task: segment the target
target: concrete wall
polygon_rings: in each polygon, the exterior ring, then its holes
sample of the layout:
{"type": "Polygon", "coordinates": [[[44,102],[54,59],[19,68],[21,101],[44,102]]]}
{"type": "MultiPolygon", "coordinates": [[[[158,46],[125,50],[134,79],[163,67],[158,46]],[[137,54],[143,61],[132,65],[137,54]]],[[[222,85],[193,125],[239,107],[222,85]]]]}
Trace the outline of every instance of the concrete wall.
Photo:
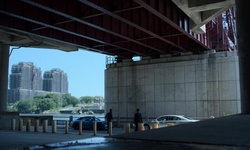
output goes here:
{"type": "Polygon", "coordinates": [[[220,53],[216,53],[174,57],[164,57],[157,59],[147,59],[139,61],[124,61],[120,63],[111,64],[107,65],[105,72],[105,110],[113,109],[113,116],[123,120],[131,120],[135,112],[136,108],[140,108],[143,117],[153,118],[165,114],[179,114],[191,117],[208,117],[213,116],[217,117],[234,114],[240,112],[240,99],[239,80],[238,57],[236,52],[224,52],[220,53]]]}

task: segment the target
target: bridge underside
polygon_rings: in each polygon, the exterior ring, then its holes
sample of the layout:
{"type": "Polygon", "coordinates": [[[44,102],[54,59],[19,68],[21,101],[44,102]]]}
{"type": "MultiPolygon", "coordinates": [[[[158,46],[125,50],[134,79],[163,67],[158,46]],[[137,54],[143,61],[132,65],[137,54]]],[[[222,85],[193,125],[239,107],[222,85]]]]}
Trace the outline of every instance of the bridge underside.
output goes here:
{"type": "Polygon", "coordinates": [[[218,15],[233,5],[235,0],[215,0],[211,1],[207,0],[197,2],[194,0],[134,0],[111,0],[107,1],[101,0],[94,0],[90,1],[86,0],[68,0],[64,1],[60,0],[47,1],[41,0],[0,0],[0,41],[4,44],[13,46],[32,47],[59,49],[65,51],[75,51],[79,49],[84,49],[113,56],[117,56],[121,58],[131,58],[135,56],[145,56],[158,57],[162,54],[170,54],[178,52],[191,52],[195,54],[203,53],[203,51],[209,50],[206,41],[206,34],[197,36],[197,34],[205,32],[205,24],[218,15]]]}
{"type": "Polygon", "coordinates": [[[0,110],[6,110],[7,104],[8,66],[8,62],[9,46],[44,48],[57,49],[68,52],[82,49],[113,56],[123,59],[129,59],[135,56],[157,58],[165,54],[174,54],[182,52],[191,52],[194,54],[199,54],[210,49],[207,34],[201,34],[206,32],[205,24],[218,15],[235,4],[235,0],[205,0],[201,1],[193,0],[104,0],[44,0],[1,0],[0,3],[0,63],[0,110]]]}

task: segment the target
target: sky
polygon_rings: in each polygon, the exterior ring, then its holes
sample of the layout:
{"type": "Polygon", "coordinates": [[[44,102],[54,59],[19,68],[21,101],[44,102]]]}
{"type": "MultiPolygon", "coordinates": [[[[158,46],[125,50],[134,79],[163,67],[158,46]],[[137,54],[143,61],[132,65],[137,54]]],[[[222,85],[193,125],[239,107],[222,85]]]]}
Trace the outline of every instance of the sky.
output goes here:
{"type": "Polygon", "coordinates": [[[11,68],[13,64],[17,64],[20,62],[33,62],[35,66],[41,68],[42,74],[46,71],[50,71],[51,69],[58,68],[64,71],[68,76],[69,87],[68,92],[73,96],[78,98],[82,96],[100,96],[104,97],[104,73],[106,64],[105,63],[106,55],[101,54],[84,50],[83,49],[78,51],[72,52],[66,52],[58,50],[51,49],[25,48],[18,49],[14,49],[11,54],[9,60],[9,75],[11,72],[11,68]]]}

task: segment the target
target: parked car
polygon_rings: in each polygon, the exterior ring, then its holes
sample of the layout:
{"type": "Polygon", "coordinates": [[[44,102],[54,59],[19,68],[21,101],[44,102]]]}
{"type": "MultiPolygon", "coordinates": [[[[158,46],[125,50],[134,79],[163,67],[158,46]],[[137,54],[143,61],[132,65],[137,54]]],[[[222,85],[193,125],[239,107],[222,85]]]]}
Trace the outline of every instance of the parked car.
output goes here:
{"type": "Polygon", "coordinates": [[[75,130],[79,130],[79,122],[82,121],[82,129],[93,129],[94,123],[95,122],[97,122],[97,130],[108,130],[108,127],[107,122],[108,121],[102,120],[99,118],[95,116],[84,116],[70,122],[69,126],[75,129],[75,130]]]}
{"type": "Polygon", "coordinates": [[[196,120],[191,118],[185,117],[182,115],[162,115],[151,121],[145,122],[144,125],[145,130],[153,129],[152,128],[153,123],[158,123],[158,128],[165,127],[172,125],[184,124],[185,123],[196,122],[200,120],[196,120]]]}

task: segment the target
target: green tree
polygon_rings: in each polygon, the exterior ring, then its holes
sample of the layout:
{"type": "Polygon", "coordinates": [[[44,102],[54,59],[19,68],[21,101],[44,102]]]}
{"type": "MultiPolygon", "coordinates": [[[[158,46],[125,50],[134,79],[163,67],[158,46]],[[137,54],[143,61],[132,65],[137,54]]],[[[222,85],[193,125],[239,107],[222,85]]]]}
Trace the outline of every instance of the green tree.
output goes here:
{"type": "Polygon", "coordinates": [[[16,106],[18,111],[18,112],[23,113],[33,113],[37,111],[37,108],[33,101],[33,99],[24,99],[26,100],[22,100],[18,102],[16,106]]]}
{"type": "Polygon", "coordinates": [[[39,111],[39,112],[43,112],[43,111],[52,109],[56,108],[56,104],[53,98],[44,98],[42,99],[37,99],[37,107],[39,111]]]}
{"type": "Polygon", "coordinates": [[[62,97],[62,107],[65,107],[71,105],[74,107],[79,103],[79,99],[75,97],[68,94],[64,94],[62,97]]]}
{"type": "MultiPolygon", "coordinates": [[[[57,109],[62,107],[62,100],[60,96],[56,94],[48,94],[44,96],[37,96],[33,98],[28,99],[19,101],[16,105],[16,109],[21,113],[40,113],[46,110],[57,110],[57,109]]],[[[15,105],[16,104],[12,105],[15,106],[15,105]]]]}
{"type": "Polygon", "coordinates": [[[81,97],[80,98],[80,102],[83,103],[89,104],[93,104],[94,98],[95,97],[87,96],[83,96],[81,97]]]}
{"type": "Polygon", "coordinates": [[[51,98],[54,102],[56,105],[55,107],[58,108],[62,107],[62,99],[59,95],[55,94],[48,94],[43,98],[51,98]]]}
{"type": "Polygon", "coordinates": [[[99,96],[95,96],[94,99],[94,103],[99,103],[103,101],[103,97],[99,96]]]}

